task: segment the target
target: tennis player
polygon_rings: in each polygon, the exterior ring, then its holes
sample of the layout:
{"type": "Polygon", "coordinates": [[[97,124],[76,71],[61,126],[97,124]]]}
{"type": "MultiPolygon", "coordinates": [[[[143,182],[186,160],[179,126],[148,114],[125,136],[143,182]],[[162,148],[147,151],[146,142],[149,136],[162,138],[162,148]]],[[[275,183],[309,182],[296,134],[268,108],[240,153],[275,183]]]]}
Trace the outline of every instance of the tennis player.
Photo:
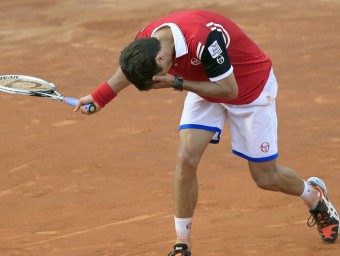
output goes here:
{"type": "Polygon", "coordinates": [[[307,222],[310,227],[316,225],[323,242],[335,242],[339,232],[339,215],[329,200],[326,186],[320,178],[314,177],[304,180],[293,169],[277,165],[278,152],[277,137],[277,118],[275,105],[278,85],[274,73],[271,59],[231,20],[219,14],[204,10],[174,12],[156,20],[141,30],[134,41],[122,51],[119,61],[119,66],[111,78],[100,86],[91,94],[80,99],[75,111],[81,110],[84,114],[90,114],[80,105],[93,102],[99,110],[116,97],[118,93],[130,84],[134,84],[140,91],[147,91],[151,89],[170,88],[181,91],[188,91],[179,127],[180,133],[179,149],[177,153],[177,161],[174,172],[173,190],[174,194],[174,220],[177,237],[173,250],[168,256],[190,256],[192,247],[190,236],[191,227],[198,196],[197,169],[201,158],[209,143],[218,143],[227,120],[230,127],[232,152],[248,162],[250,174],[259,188],[272,191],[277,191],[301,198],[308,207],[311,216],[307,222]]]}

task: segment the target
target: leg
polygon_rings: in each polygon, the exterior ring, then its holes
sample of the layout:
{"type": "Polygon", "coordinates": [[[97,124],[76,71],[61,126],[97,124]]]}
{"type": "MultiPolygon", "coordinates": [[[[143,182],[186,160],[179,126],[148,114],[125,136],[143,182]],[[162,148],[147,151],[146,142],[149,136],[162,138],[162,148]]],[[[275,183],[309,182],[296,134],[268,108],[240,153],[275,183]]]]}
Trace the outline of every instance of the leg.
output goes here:
{"type": "Polygon", "coordinates": [[[206,101],[196,94],[188,92],[185,102],[180,124],[180,142],[177,155],[176,166],[174,173],[173,183],[175,222],[175,226],[177,238],[174,246],[174,250],[168,255],[190,255],[191,246],[190,235],[192,219],[196,205],[198,196],[197,174],[197,170],[201,157],[207,146],[210,142],[217,143],[224,126],[226,118],[226,111],[224,106],[206,101]]]}
{"type": "Polygon", "coordinates": [[[199,162],[203,153],[213,136],[214,132],[195,129],[185,129],[180,131],[180,143],[178,151],[173,183],[174,199],[175,216],[179,218],[189,218],[193,216],[194,211],[197,201],[198,194],[197,181],[197,177],[196,173],[199,162]]]}
{"type": "Polygon", "coordinates": [[[208,144],[213,140],[217,142],[224,126],[226,117],[226,110],[222,105],[209,102],[194,93],[187,93],[180,124],[180,143],[177,155],[177,159],[174,177],[173,189],[174,191],[174,200],[175,216],[179,218],[191,218],[193,215],[197,200],[197,185],[196,170],[202,155],[208,144]]]}
{"type": "Polygon", "coordinates": [[[180,131],[180,143],[178,151],[176,165],[173,182],[174,201],[175,219],[175,224],[177,236],[176,244],[181,243],[188,245],[190,251],[191,246],[190,237],[191,222],[196,205],[198,196],[197,173],[197,168],[203,153],[213,136],[214,132],[196,129],[185,129],[180,131]]]}
{"type": "Polygon", "coordinates": [[[248,161],[249,169],[252,177],[256,183],[258,187],[263,189],[275,191],[279,191],[284,193],[293,195],[298,196],[302,195],[304,188],[304,182],[302,178],[293,170],[289,168],[277,165],[275,158],[274,160],[263,162],[256,162],[248,161]]]}
{"type": "Polygon", "coordinates": [[[317,177],[313,177],[304,182],[304,180],[299,177],[295,171],[286,167],[277,166],[275,160],[264,162],[256,162],[248,161],[251,175],[259,188],[274,191],[279,191],[291,195],[300,196],[309,207],[311,215],[307,222],[308,226],[312,227],[312,226],[317,225],[317,229],[321,237],[324,242],[332,243],[337,240],[339,231],[339,216],[334,206],[332,205],[327,196],[327,189],[323,181],[317,177]]]}
{"type": "Polygon", "coordinates": [[[277,90],[277,84],[274,73],[271,72],[264,89],[260,96],[250,104],[246,106],[227,106],[228,113],[230,121],[232,145],[235,154],[248,160],[249,168],[252,177],[258,186],[263,189],[274,191],[279,191],[288,194],[298,196],[306,203],[310,210],[311,216],[308,221],[308,225],[312,226],[316,224],[321,237],[326,242],[333,242],[337,239],[339,231],[339,216],[336,210],[329,200],[327,194],[327,190],[323,181],[316,177],[312,177],[305,181],[297,175],[295,171],[289,168],[277,165],[275,160],[278,156],[277,143],[277,119],[275,105],[275,101],[277,90]]]}

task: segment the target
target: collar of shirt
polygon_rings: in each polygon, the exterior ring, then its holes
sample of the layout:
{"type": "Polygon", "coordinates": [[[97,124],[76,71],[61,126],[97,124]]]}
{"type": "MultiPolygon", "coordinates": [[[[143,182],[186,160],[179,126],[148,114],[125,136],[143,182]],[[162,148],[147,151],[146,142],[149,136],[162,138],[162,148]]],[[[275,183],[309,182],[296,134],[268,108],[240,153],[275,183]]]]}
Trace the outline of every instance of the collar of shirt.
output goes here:
{"type": "Polygon", "coordinates": [[[176,58],[180,57],[188,53],[188,46],[187,46],[185,38],[181,30],[176,24],[172,23],[165,23],[154,29],[151,35],[152,36],[153,36],[155,32],[162,28],[166,26],[170,27],[171,30],[173,35],[175,47],[176,58]]]}

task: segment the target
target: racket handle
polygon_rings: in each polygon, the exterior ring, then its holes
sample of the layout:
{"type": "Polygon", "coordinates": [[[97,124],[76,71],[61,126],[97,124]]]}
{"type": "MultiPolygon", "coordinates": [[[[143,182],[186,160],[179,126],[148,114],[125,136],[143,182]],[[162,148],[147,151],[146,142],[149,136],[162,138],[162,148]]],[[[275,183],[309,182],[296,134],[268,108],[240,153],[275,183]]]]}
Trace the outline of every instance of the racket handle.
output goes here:
{"type": "MultiPolygon", "coordinates": [[[[74,98],[69,97],[65,97],[63,100],[63,102],[71,106],[76,106],[78,104],[79,100],[74,98]]],[[[88,112],[92,113],[95,112],[96,108],[97,107],[93,104],[86,104],[82,105],[88,110],[88,112]]]]}

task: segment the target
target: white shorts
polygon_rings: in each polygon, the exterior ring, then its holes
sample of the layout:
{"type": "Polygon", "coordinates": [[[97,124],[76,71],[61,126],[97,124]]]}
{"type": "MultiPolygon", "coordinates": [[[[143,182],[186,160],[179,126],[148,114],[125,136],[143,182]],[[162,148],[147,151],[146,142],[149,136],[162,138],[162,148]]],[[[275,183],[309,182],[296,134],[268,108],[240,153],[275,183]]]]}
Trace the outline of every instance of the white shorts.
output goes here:
{"type": "Polygon", "coordinates": [[[190,92],[187,94],[181,119],[179,129],[201,129],[216,132],[210,143],[218,143],[223,129],[227,120],[229,120],[231,136],[232,152],[237,155],[250,161],[259,162],[269,161],[278,157],[277,134],[277,119],[275,102],[278,85],[273,70],[270,73],[268,80],[260,96],[250,104],[240,105],[233,105],[221,103],[215,103],[209,102],[194,93],[190,92]]]}

